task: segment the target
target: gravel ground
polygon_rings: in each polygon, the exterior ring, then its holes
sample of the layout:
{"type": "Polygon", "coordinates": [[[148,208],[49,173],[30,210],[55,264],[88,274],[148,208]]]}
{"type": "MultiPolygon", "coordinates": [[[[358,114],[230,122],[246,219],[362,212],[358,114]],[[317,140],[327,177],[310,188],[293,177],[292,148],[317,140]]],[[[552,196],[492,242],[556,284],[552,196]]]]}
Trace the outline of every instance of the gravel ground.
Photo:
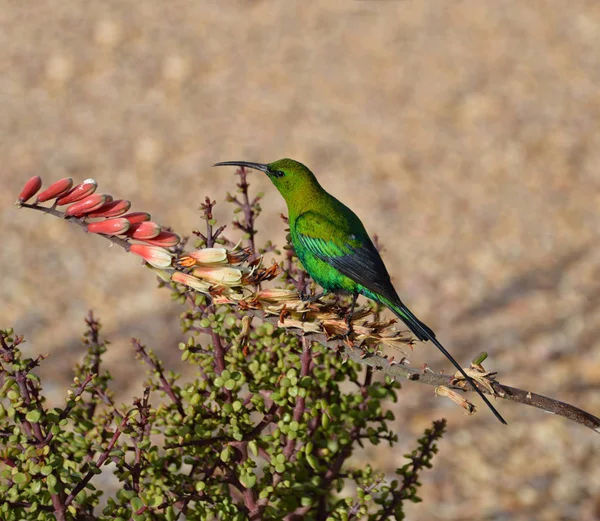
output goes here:
{"type": "MultiPolygon", "coordinates": [[[[71,377],[70,368],[81,356],[79,340],[87,308],[94,308],[113,343],[107,358],[123,398],[139,393],[143,375],[127,341],[136,335],[178,368],[178,309],[137,261],[55,219],[14,208],[13,203],[25,179],[37,172],[47,181],[66,176],[97,179],[103,191],[133,200],[136,208],[185,233],[199,225],[197,208],[206,195],[219,199],[217,218],[230,217],[223,195],[235,186],[230,171],[210,168],[214,161],[240,159],[264,162],[291,156],[311,166],[326,187],[352,207],[385,245],[384,258],[404,299],[464,364],[482,349],[491,353],[486,366],[499,372],[501,382],[552,396],[600,414],[600,249],[596,240],[600,226],[600,4],[595,0],[541,2],[370,0],[314,3],[151,1],[120,0],[89,2],[38,0],[34,2],[6,2],[0,11],[0,237],[0,323],[27,335],[29,353],[50,352],[44,371],[46,387],[59,402],[71,377]]],[[[401,441],[396,462],[383,447],[365,454],[375,467],[391,471],[416,435],[432,420],[444,414],[451,422],[433,470],[424,476],[423,504],[410,508],[410,520],[600,520],[600,447],[597,433],[521,405],[498,404],[510,425],[502,427],[486,410],[470,418],[423,386],[406,384],[396,410],[401,441]]],[[[252,187],[266,193],[260,240],[285,241],[279,216],[285,206],[267,180],[255,174],[252,187]]],[[[430,344],[418,347],[411,362],[451,370],[430,344]]]]}

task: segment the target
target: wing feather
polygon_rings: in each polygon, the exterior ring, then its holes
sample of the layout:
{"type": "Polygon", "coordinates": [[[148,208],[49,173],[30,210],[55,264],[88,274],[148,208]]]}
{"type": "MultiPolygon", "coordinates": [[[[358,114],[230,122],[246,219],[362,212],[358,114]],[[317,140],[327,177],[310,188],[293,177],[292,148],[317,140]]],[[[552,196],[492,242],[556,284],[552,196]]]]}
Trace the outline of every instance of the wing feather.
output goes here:
{"type": "Polygon", "coordinates": [[[393,301],[400,301],[392,284],[383,260],[361,224],[362,229],[354,233],[346,233],[324,216],[315,212],[306,212],[296,220],[295,231],[296,239],[316,257],[332,266],[346,276],[373,292],[381,295],[393,301]]]}

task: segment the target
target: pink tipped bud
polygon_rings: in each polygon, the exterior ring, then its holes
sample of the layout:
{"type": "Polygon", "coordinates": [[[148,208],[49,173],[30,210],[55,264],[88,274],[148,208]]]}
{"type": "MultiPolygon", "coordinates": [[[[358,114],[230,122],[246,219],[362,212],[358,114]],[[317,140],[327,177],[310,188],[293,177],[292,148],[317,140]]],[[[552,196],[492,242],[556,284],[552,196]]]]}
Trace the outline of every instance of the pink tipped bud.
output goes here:
{"type": "Polygon", "coordinates": [[[115,200],[106,203],[100,208],[97,210],[88,214],[88,217],[114,217],[119,216],[127,212],[131,206],[131,202],[127,200],[115,200]]]}
{"type": "Polygon", "coordinates": [[[152,239],[156,237],[161,233],[162,229],[160,225],[154,222],[150,221],[146,221],[141,223],[133,224],[127,233],[128,236],[138,240],[145,240],[152,239]]]}
{"type": "Polygon", "coordinates": [[[54,199],[62,195],[66,192],[70,190],[73,184],[73,178],[63,178],[49,186],[46,190],[42,191],[36,198],[36,202],[44,202],[49,200],[54,199]]]}
{"type": "Polygon", "coordinates": [[[94,193],[97,187],[97,182],[93,179],[87,179],[82,183],[78,184],[59,198],[57,199],[56,204],[60,206],[76,202],[81,200],[90,195],[94,193]]]}
{"type": "Polygon", "coordinates": [[[129,220],[130,224],[136,224],[147,221],[150,221],[151,217],[150,213],[144,212],[131,212],[131,213],[124,215],[123,218],[125,218],[129,220]]]}
{"type": "Polygon", "coordinates": [[[91,233],[97,233],[107,235],[121,235],[128,231],[131,225],[127,219],[121,218],[115,218],[97,222],[94,222],[87,224],[87,231],[91,233]]]}
{"type": "Polygon", "coordinates": [[[16,204],[19,205],[25,202],[35,195],[40,189],[42,185],[42,181],[40,176],[34,176],[27,181],[24,186],[17,200],[16,204]]]}
{"type": "Polygon", "coordinates": [[[175,233],[167,231],[162,231],[159,235],[152,239],[148,239],[144,241],[148,244],[159,246],[167,248],[171,247],[175,247],[181,240],[180,236],[175,233]]]}
{"type": "Polygon", "coordinates": [[[205,248],[191,252],[179,258],[179,264],[185,267],[190,267],[199,264],[226,264],[228,260],[227,251],[225,248],[205,248]]]}
{"type": "Polygon", "coordinates": [[[94,211],[98,209],[106,203],[107,196],[102,194],[95,194],[95,193],[82,200],[71,204],[66,210],[64,215],[69,216],[79,217],[94,211]]]}
{"type": "Polygon", "coordinates": [[[263,300],[275,302],[279,302],[289,300],[298,300],[299,296],[298,292],[294,290],[290,290],[279,288],[271,288],[267,289],[261,290],[256,294],[257,300],[263,300]]]}
{"type": "Polygon", "coordinates": [[[199,266],[193,269],[192,274],[196,277],[204,279],[214,283],[231,286],[239,285],[242,281],[242,273],[239,269],[228,266],[210,266],[199,266]]]}
{"type": "Polygon", "coordinates": [[[166,268],[171,266],[172,260],[172,254],[165,249],[157,246],[152,246],[140,244],[132,244],[129,251],[140,256],[151,265],[157,268],[166,268]]]}
{"type": "Polygon", "coordinates": [[[176,271],[172,273],[171,278],[172,281],[178,283],[183,284],[189,287],[198,291],[208,293],[212,285],[191,275],[176,271]]]}

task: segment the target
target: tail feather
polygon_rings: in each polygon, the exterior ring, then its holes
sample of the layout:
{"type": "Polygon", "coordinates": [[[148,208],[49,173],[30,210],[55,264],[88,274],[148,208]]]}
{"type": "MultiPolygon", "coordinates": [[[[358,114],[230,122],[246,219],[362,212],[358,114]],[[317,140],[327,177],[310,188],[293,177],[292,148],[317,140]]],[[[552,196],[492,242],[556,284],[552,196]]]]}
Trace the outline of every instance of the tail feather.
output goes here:
{"type": "Polygon", "coordinates": [[[417,338],[422,341],[431,341],[457,369],[466,380],[475,390],[500,422],[504,424],[507,423],[474,382],[472,378],[468,376],[464,370],[452,356],[437,339],[435,333],[426,325],[415,317],[415,315],[401,302],[397,303],[382,299],[377,299],[383,304],[387,306],[397,317],[403,321],[417,338]]]}

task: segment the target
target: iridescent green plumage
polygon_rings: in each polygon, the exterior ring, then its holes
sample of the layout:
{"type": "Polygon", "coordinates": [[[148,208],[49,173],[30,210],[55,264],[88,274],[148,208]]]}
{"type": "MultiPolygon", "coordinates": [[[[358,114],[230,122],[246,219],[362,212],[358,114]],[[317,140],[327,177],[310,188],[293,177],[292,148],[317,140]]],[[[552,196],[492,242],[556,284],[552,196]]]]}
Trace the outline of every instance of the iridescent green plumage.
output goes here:
{"type": "Polygon", "coordinates": [[[471,384],[500,421],[506,423],[502,417],[454,359],[436,338],[435,333],[427,326],[417,319],[401,300],[395,291],[384,263],[361,222],[354,212],[323,189],[311,171],[301,163],[290,159],[282,159],[269,164],[263,164],[237,161],[219,162],[216,166],[232,165],[249,167],[265,172],[284,198],[288,207],[290,230],[293,246],[302,264],[311,277],[327,292],[343,291],[356,296],[361,294],[386,306],[407,325],[419,340],[432,341],[471,384]]]}

